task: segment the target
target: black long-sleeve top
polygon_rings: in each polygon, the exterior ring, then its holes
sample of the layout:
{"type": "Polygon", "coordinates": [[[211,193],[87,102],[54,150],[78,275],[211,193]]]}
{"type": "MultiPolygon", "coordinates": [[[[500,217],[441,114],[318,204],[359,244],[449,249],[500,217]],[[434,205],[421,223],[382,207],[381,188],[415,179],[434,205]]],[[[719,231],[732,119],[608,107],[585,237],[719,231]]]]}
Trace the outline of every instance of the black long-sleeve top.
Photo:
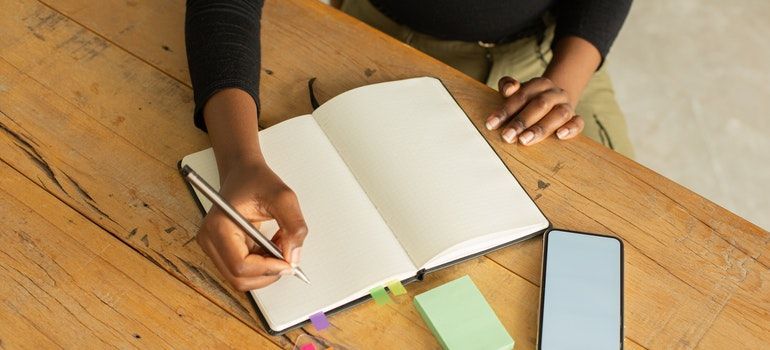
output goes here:
{"type": "MultiPolygon", "coordinates": [[[[441,0],[346,0],[351,1],[370,1],[381,11],[392,19],[417,31],[447,40],[480,41],[494,43],[499,42],[531,27],[549,10],[556,18],[555,44],[561,38],[568,36],[581,37],[595,46],[604,58],[618,33],[627,15],[632,0],[441,0]]],[[[195,110],[194,117],[195,125],[206,131],[202,115],[202,109],[209,97],[219,90],[232,87],[243,89],[251,95],[259,108],[260,44],[260,22],[263,0],[187,0],[185,28],[188,63],[194,91],[195,110]]]]}

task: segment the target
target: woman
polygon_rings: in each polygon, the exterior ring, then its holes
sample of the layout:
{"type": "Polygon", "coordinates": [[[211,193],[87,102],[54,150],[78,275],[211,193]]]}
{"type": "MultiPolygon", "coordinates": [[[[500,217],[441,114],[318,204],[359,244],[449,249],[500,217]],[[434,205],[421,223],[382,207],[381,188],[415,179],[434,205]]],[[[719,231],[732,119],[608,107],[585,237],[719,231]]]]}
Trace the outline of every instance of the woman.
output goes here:
{"type": "MultiPolygon", "coordinates": [[[[478,0],[470,2],[458,0],[346,0],[342,7],[344,11],[499,90],[506,102],[487,118],[487,128],[500,131],[501,138],[508,143],[532,145],[552,135],[563,141],[582,133],[628,156],[633,155],[623,116],[615,101],[609,78],[600,67],[628,12],[631,0],[570,0],[566,1],[510,0],[478,0]]],[[[222,195],[246,217],[256,222],[275,219],[280,228],[274,239],[292,265],[299,263],[301,248],[307,229],[296,196],[264,161],[257,140],[258,93],[260,65],[259,21],[263,3],[256,0],[187,0],[186,37],[189,68],[194,88],[196,125],[209,132],[219,168],[222,195]]],[[[198,242],[227,280],[236,288],[244,291],[262,287],[291,272],[289,263],[254,253],[254,244],[217,208],[208,213],[198,235],[198,242]]]]}

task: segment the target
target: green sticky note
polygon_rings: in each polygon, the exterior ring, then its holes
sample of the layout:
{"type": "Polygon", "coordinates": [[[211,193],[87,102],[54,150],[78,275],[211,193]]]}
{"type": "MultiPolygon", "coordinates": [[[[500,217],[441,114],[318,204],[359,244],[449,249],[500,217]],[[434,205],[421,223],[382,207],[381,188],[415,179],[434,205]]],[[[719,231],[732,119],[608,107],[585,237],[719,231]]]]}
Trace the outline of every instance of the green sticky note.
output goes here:
{"type": "Polygon", "coordinates": [[[463,349],[513,349],[514,341],[508,333],[470,277],[466,275],[460,278],[416,296],[414,302],[416,308],[443,348],[452,350],[463,349]]]}
{"type": "Polygon", "coordinates": [[[380,287],[373,289],[369,292],[377,304],[383,305],[386,304],[391,303],[392,301],[388,295],[388,294],[384,287],[380,287]]]}
{"type": "Polygon", "coordinates": [[[388,288],[392,293],[394,295],[398,296],[406,293],[406,290],[400,281],[396,280],[394,281],[393,281],[388,284],[388,288]]]}

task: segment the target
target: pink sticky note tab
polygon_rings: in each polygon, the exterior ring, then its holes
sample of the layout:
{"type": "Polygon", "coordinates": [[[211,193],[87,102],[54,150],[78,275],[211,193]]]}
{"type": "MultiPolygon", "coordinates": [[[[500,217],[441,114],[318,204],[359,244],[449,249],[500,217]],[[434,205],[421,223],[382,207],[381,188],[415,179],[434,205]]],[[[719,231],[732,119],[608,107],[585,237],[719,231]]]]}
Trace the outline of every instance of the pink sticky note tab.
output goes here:
{"type": "Polygon", "coordinates": [[[316,348],[314,344],[312,343],[307,343],[302,345],[301,344],[300,350],[316,350],[316,348]]]}
{"type": "Polygon", "coordinates": [[[330,325],[328,320],[323,312],[320,312],[310,316],[310,319],[315,328],[320,331],[325,329],[329,327],[329,325],[330,325]]]}

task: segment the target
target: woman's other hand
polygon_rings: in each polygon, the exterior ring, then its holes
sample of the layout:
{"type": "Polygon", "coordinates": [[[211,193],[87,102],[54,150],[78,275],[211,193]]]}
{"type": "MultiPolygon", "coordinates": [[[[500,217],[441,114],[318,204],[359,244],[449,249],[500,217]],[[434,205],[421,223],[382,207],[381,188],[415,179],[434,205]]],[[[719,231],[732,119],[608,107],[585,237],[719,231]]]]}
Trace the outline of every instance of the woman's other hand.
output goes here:
{"type": "Polygon", "coordinates": [[[559,139],[568,139],[578,135],[584,127],[584,122],[582,118],[574,114],[574,107],[567,92],[554,84],[549,78],[539,77],[524,83],[507,76],[500,79],[498,83],[499,91],[505,100],[501,108],[492,113],[487,119],[486,126],[488,130],[500,130],[503,140],[508,143],[520,143],[524,145],[532,145],[555,133],[559,139]]]}

